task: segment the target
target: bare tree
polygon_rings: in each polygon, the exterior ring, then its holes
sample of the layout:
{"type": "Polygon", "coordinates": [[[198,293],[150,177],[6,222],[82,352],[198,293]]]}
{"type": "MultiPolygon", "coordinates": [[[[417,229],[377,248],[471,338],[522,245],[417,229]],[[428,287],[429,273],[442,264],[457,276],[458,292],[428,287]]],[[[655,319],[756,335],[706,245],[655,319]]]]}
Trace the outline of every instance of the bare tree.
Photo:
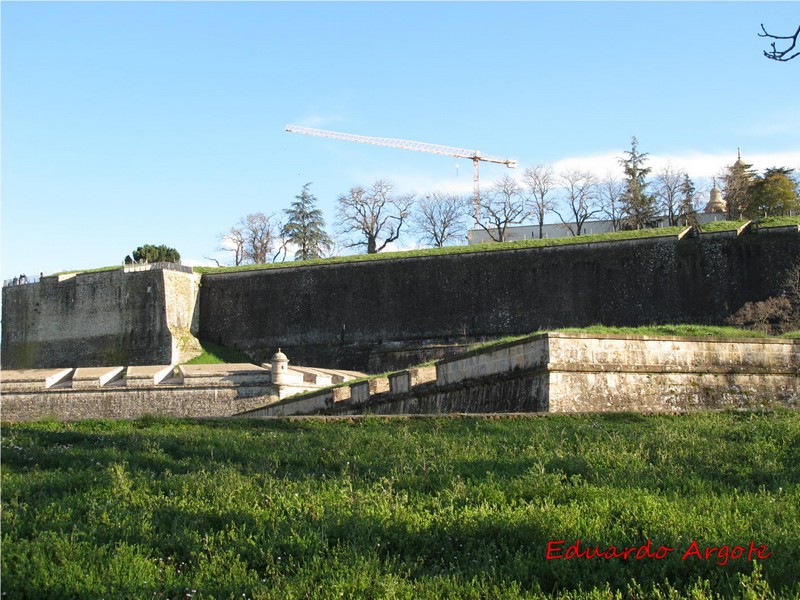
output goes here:
{"type": "Polygon", "coordinates": [[[348,239],[347,247],[365,246],[369,254],[377,253],[399,238],[402,226],[408,219],[414,199],[411,195],[404,196],[392,195],[393,185],[389,182],[380,179],[368,190],[361,187],[351,188],[347,195],[343,195],[338,198],[338,215],[340,223],[339,234],[348,239]]]}
{"type": "Polygon", "coordinates": [[[560,178],[564,192],[565,211],[568,218],[566,220],[559,211],[555,210],[562,222],[569,230],[574,237],[582,234],[585,222],[601,211],[597,203],[598,190],[596,177],[587,171],[571,170],[561,174],[560,178]]]}
{"type": "Polygon", "coordinates": [[[793,51],[797,44],[798,38],[800,35],[800,25],[794,34],[789,36],[777,36],[767,32],[763,24],[761,24],[761,28],[764,34],[758,33],[759,37],[763,37],[778,40],[791,40],[789,47],[784,50],[777,50],[775,42],[770,43],[772,50],[770,51],[764,51],[764,54],[767,58],[778,61],[785,62],[793,59],[800,55],[800,50],[790,55],[788,54],[793,51]]]}
{"type": "Polygon", "coordinates": [[[261,212],[249,214],[239,223],[244,233],[244,256],[247,261],[252,263],[259,264],[266,263],[273,248],[275,233],[274,225],[272,221],[273,217],[268,216],[261,212]]]}
{"type": "Polygon", "coordinates": [[[672,226],[678,225],[678,220],[681,211],[682,195],[682,191],[685,173],[672,167],[669,163],[656,174],[654,181],[655,193],[659,209],[667,216],[669,225],[672,226]]]}
{"type": "Polygon", "coordinates": [[[452,241],[462,239],[466,234],[466,226],[465,221],[471,205],[462,197],[454,194],[445,194],[436,192],[418,200],[411,218],[411,222],[420,237],[422,243],[435,247],[441,247],[452,241]]]}
{"type": "Polygon", "coordinates": [[[506,242],[508,225],[519,222],[520,217],[524,217],[525,205],[520,186],[514,179],[507,175],[494,183],[488,192],[482,194],[479,203],[479,218],[477,225],[485,231],[494,242],[506,242]]]}
{"type": "Polygon", "coordinates": [[[625,184],[621,180],[617,179],[609,172],[603,179],[599,181],[597,186],[601,212],[611,222],[612,230],[616,232],[620,230],[624,219],[623,202],[623,196],[625,189],[625,184]]]}
{"type": "Polygon", "coordinates": [[[275,223],[273,230],[274,246],[275,253],[272,258],[271,262],[284,262],[286,258],[288,247],[291,242],[290,235],[286,228],[286,223],[283,219],[273,216],[275,223]]]}
{"type": "Polygon", "coordinates": [[[245,257],[244,249],[245,243],[245,236],[243,228],[240,225],[232,226],[228,232],[219,236],[220,243],[217,249],[224,251],[234,253],[234,265],[237,266],[243,264],[245,257]]]}
{"type": "Polygon", "coordinates": [[[555,182],[555,178],[551,165],[544,165],[538,164],[524,170],[523,179],[529,191],[530,201],[530,213],[533,220],[538,224],[539,238],[543,238],[543,227],[546,214],[553,211],[555,204],[554,199],[549,197],[555,182]]]}
{"type": "MultiPolygon", "coordinates": [[[[259,264],[268,262],[270,253],[273,251],[276,238],[275,216],[258,212],[249,214],[243,218],[226,233],[219,236],[220,242],[219,249],[228,252],[232,252],[234,256],[234,266],[249,263],[259,264]]],[[[279,254],[272,257],[273,263],[279,254]]]]}

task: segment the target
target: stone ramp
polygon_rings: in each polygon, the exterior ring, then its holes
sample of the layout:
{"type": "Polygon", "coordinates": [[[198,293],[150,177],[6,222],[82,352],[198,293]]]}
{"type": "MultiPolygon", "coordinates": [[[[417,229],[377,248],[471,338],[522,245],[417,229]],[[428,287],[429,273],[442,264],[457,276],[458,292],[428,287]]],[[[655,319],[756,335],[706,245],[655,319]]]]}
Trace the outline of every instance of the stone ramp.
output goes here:
{"type": "Polygon", "coordinates": [[[800,409],[800,340],[765,338],[717,338],[569,333],[546,333],[476,350],[439,362],[433,367],[421,367],[289,398],[235,415],[242,417],[294,416],[299,415],[488,413],[493,412],[679,412],[707,409],[761,409],[777,406],[800,409]]]}

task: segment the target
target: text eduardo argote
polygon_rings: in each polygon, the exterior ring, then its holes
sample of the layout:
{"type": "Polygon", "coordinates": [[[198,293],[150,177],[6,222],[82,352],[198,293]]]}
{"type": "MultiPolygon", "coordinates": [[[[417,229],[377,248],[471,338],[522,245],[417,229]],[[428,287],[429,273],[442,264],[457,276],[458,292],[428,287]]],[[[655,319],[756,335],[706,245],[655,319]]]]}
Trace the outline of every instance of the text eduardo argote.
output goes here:
{"type": "MultiPolygon", "coordinates": [[[[566,540],[555,540],[547,542],[546,560],[597,559],[634,559],[638,560],[647,559],[663,559],[674,552],[677,548],[660,545],[655,547],[650,539],[640,546],[623,547],[609,546],[604,548],[599,546],[583,545],[579,538],[573,543],[565,546],[566,540]]],[[[748,546],[738,545],[702,546],[694,539],[687,548],[681,551],[681,560],[691,560],[712,561],[721,566],[727,565],[730,560],[738,560],[743,559],[749,561],[756,559],[762,560],[770,557],[772,553],[766,545],[757,545],[754,541],[750,541],[748,546]]]]}

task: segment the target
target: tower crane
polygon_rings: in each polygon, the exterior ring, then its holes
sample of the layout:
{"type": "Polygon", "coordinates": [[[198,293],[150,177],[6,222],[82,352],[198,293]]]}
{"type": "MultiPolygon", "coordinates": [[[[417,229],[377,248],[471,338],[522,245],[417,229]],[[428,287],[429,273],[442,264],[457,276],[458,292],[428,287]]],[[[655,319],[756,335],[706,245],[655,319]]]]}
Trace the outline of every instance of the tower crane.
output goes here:
{"type": "Polygon", "coordinates": [[[485,156],[479,151],[439,145],[422,142],[391,138],[374,137],[309,128],[295,125],[287,125],[285,129],[288,132],[343,140],[382,146],[411,150],[468,159],[473,161],[474,206],[476,222],[479,216],[480,191],[479,174],[479,161],[501,164],[505,164],[509,168],[516,168],[518,164],[516,160],[491,156],[485,156]]]}

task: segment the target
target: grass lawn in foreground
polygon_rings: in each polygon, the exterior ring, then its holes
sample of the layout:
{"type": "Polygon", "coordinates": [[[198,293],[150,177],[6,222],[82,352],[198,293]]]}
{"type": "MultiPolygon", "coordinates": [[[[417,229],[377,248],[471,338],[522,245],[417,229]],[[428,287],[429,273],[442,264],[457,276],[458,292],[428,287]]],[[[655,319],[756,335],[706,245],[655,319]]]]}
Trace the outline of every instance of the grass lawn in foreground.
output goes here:
{"type": "Polygon", "coordinates": [[[47,421],[2,426],[2,590],[7,598],[540,598],[728,598],[800,597],[800,413],[779,411],[768,413],[711,412],[686,415],[609,415],[518,417],[225,420],[47,421]],[[579,539],[581,548],[674,548],[663,557],[547,559],[547,552],[561,556],[579,539]],[[769,557],[747,561],[751,543],[769,557]]]}

